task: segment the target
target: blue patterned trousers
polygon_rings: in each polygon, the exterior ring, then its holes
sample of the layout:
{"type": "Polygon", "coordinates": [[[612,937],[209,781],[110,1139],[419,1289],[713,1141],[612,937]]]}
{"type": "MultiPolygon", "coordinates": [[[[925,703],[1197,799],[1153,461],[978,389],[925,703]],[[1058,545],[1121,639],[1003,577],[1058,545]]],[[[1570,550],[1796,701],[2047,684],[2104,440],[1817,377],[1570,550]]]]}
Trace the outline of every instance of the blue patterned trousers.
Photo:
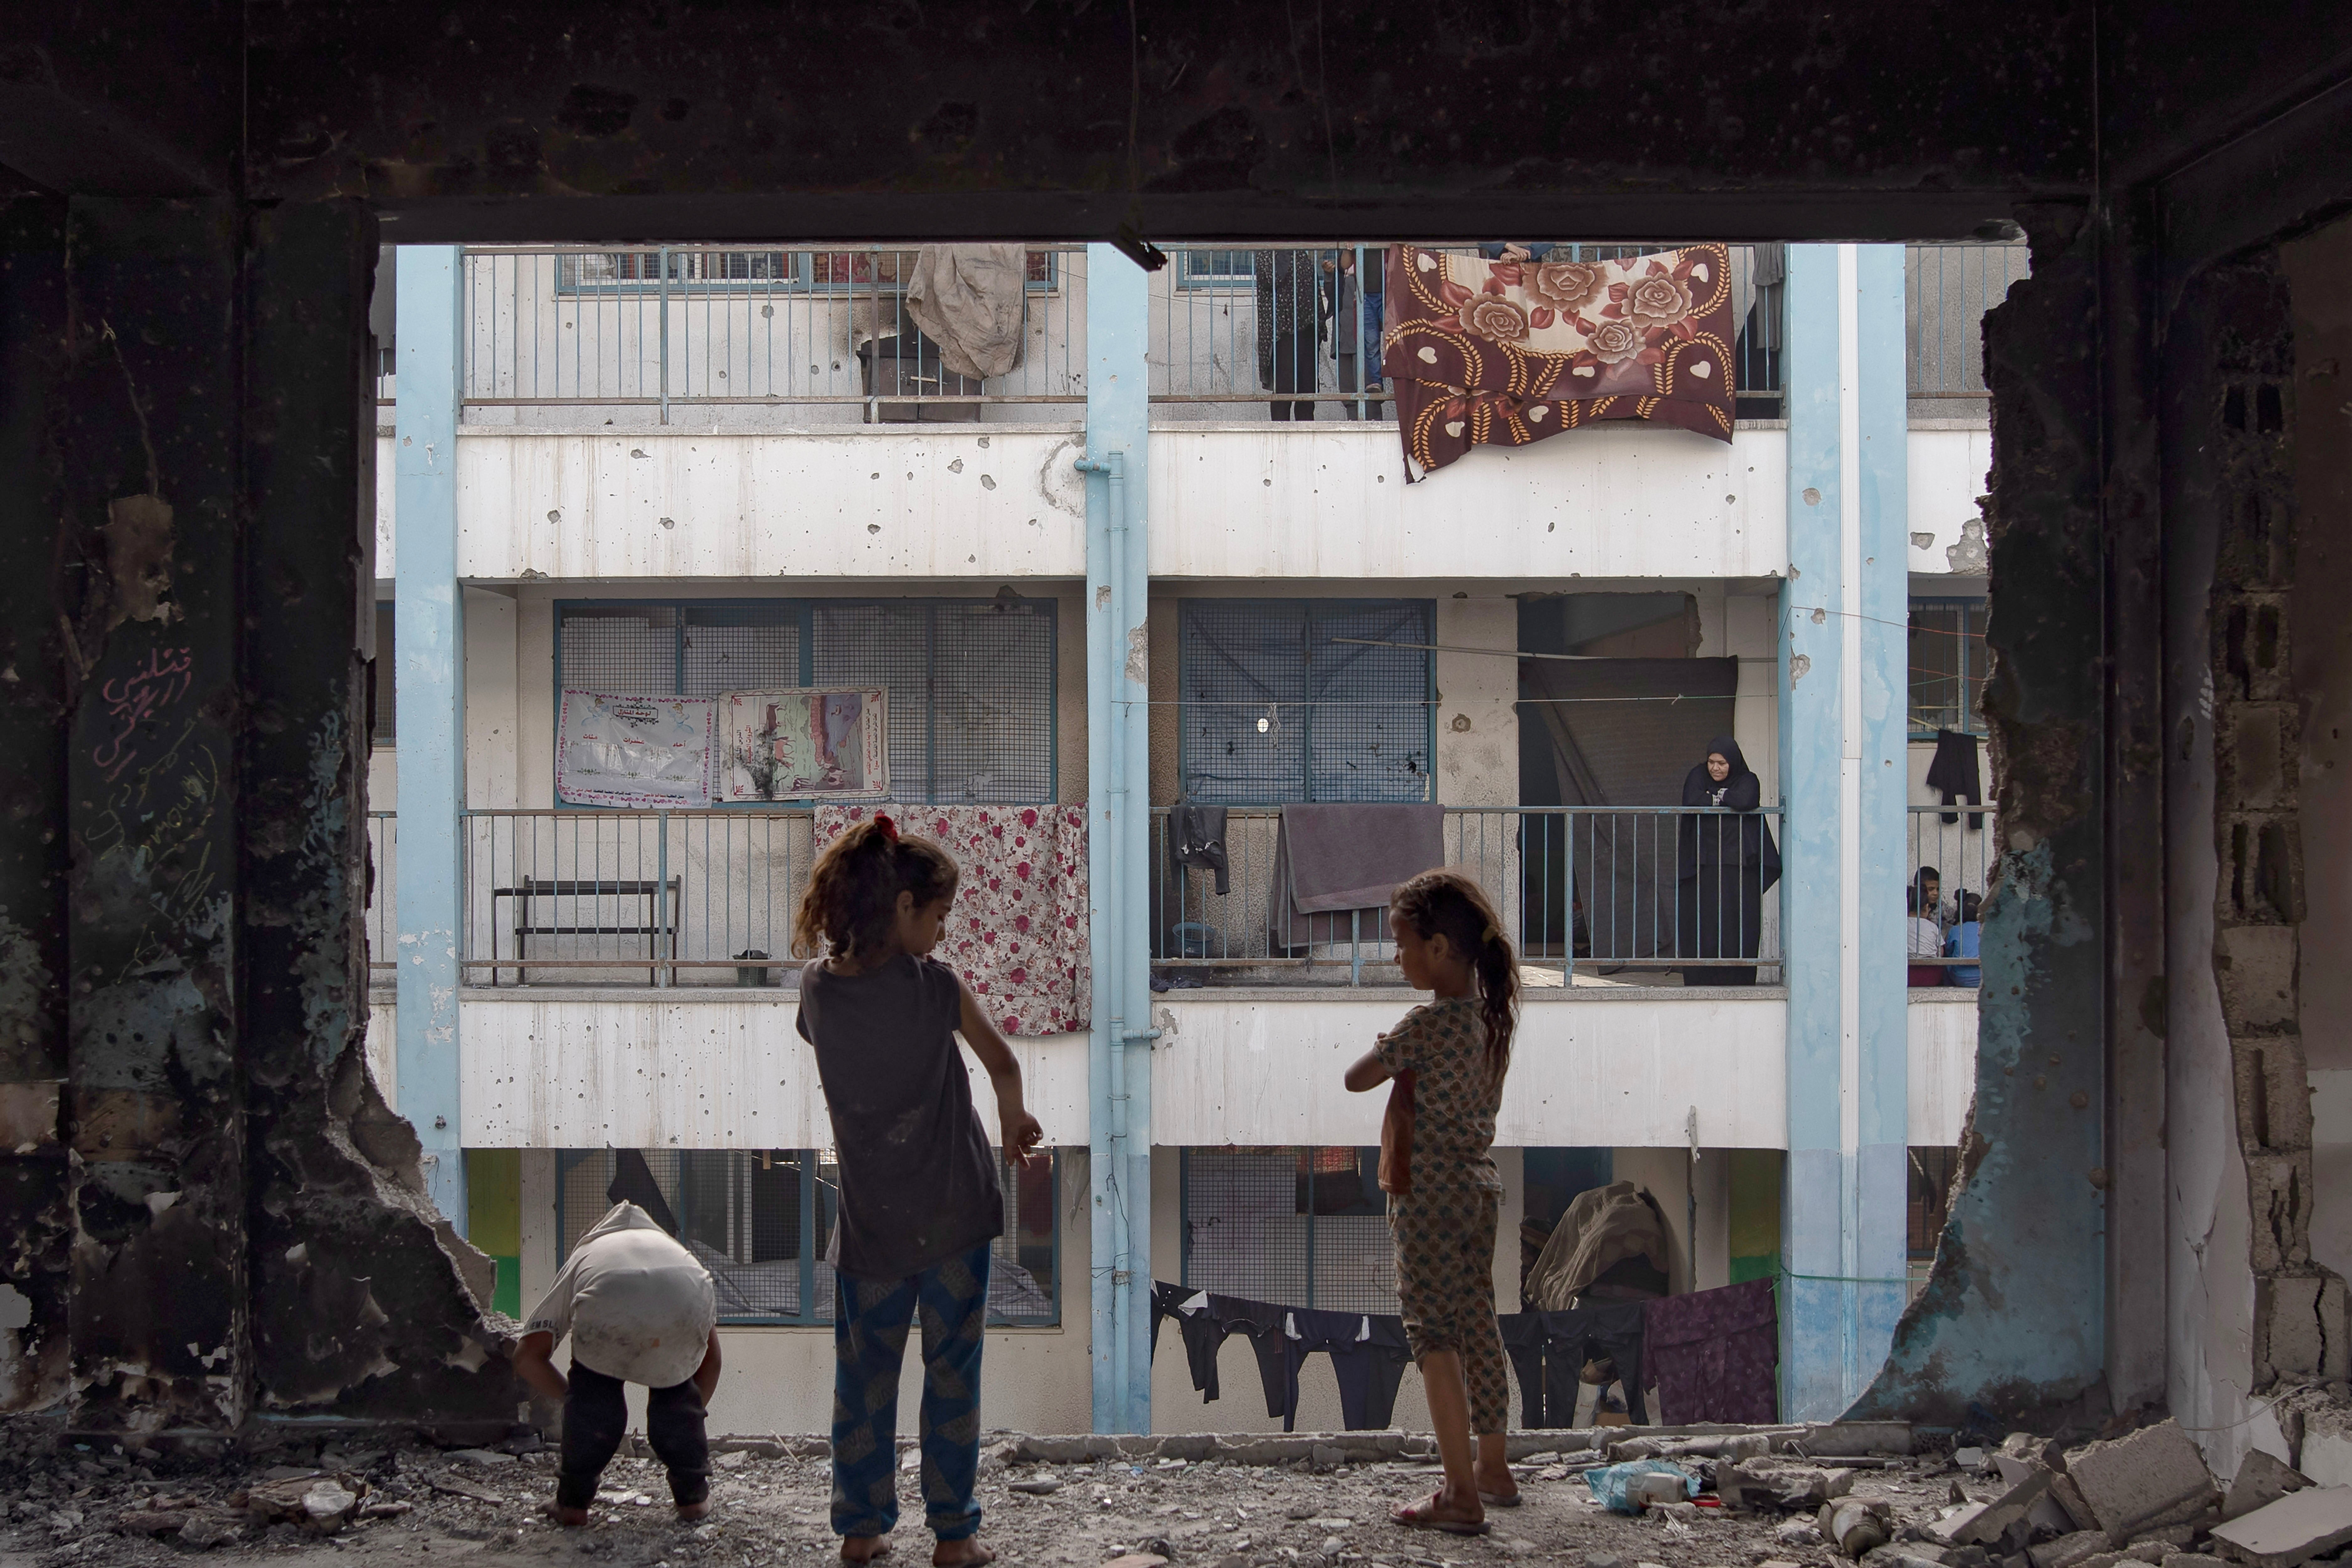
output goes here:
{"type": "Polygon", "coordinates": [[[919,1312],[925,1375],[919,1415],[920,1477],[928,1526],[942,1542],[965,1539],[978,1531],[981,1511],[973,1498],[980,1435],[980,1380],[991,1251],[986,1243],[906,1279],[874,1281],[836,1274],[836,1372],[833,1439],[832,1527],[842,1537],[878,1537],[898,1522],[896,1418],[902,1363],[911,1320],[919,1312]]]}

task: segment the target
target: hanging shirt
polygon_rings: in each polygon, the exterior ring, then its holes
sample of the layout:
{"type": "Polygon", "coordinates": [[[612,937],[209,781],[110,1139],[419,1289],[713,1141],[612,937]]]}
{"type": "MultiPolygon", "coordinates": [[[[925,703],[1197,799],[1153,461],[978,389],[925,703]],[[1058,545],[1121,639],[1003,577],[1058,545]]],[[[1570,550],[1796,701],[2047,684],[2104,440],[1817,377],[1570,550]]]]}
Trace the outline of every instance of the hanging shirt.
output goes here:
{"type": "Polygon", "coordinates": [[[527,1321],[525,1333],[548,1332],[559,1342],[570,1333],[573,1362],[611,1377],[658,1389],[686,1382],[701,1365],[716,1320],[714,1286],[708,1270],[637,1205],[626,1202],[616,1205],[576,1244],[565,1266],[527,1321]]]}

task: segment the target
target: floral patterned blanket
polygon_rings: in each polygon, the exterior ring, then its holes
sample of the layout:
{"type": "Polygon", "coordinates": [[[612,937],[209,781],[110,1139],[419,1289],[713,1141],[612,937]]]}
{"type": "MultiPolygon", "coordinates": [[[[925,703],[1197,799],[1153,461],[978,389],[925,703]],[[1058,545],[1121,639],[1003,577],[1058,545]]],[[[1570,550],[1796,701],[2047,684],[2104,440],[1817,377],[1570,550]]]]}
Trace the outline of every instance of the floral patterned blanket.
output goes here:
{"type": "Polygon", "coordinates": [[[1085,805],[940,805],[870,804],[818,805],[815,812],[814,844],[819,853],[853,825],[881,810],[890,815],[904,833],[931,839],[948,851],[961,871],[959,889],[936,959],[960,973],[1004,1035],[1035,1037],[1087,1031],[1092,1017],[1087,949],[1087,852],[1085,805]]]}
{"type": "Polygon", "coordinates": [[[1395,388],[1409,481],[1450,463],[1478,444],[1521,446],[1595,420],[1644,419],[1731,440],[1734,416],[1732,290],[1727,247],[1713,243],[1618,261],[1489,261],[1407,246],[1391,247],[1387,278],[1383,368],[1395,388]]]}

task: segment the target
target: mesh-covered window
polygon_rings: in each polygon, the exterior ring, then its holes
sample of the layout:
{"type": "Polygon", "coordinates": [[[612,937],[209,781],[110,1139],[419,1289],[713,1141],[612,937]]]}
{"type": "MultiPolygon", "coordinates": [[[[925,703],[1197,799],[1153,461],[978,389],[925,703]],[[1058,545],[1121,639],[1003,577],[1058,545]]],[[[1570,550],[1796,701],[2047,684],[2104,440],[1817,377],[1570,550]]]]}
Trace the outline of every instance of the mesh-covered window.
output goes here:
{"type": "Polygon", "coordinates": [[[1055,607],[1052,601],[1008,598],[982,601],[935,599],[794,601],[752,600],[677,604],[563,603],[558,605],[558,686],[634,695],[711,696],[729,690],[797,686],[882,686],[889,691],[891,796],[903,801],[1028,803],[1051,800],[1055,791],[1055,607]]]}
{"type": "Polygon", "coordinates": [[[1981,697],[1988,671],[1984,642],[1985,609],[1983,600],[1916,599],[1911,603],[1908,646],[1911,731],[1925,735],[1939,730],[1982,734],[1981,697]]]}
{"type": "Polygon", "coordinates": [[[1385,1198],[1377,1186],[1378,1148],[1305,1147],[1191,1149],[1183,1153],[1181,1189],[1183,1237],[1182,1281],[1184,1286],[1287,1307],[1390,1314],[1398,1310],[1385,1198]]]}
{"type": "Polygon", "coordinates": [[[1181,770],[1187,796],[1207,804],[1272,804],[1293,801],[1412,802],[1433,799],[1431,650],[1433,607],[1428,601],[1297,601],[1197,599],[1180,601],[1181,770]]]}
{"type": "MultiPolygon", "coordinates": [[[[829,1324],[834,1319],[834,1272],[824,1260],[836,1213],[838,1167],[817,1151],[594,1150],[558,1154],[559,1265],[618,1197],[637,1201],[675,1234],[712,1273],[722,1322],[829,1324]],[[641,1188],[649,1176],[658,1205],[641,1188]]],[[[988,1321],[1012,1326],[1051,1325],[1059,1321],[1058,1215],[1060,1168],[1057,1156],[1037,1170],[1000,1171],[1005,1194],[1004,1234],[992,1244],[988,1321]]]]}

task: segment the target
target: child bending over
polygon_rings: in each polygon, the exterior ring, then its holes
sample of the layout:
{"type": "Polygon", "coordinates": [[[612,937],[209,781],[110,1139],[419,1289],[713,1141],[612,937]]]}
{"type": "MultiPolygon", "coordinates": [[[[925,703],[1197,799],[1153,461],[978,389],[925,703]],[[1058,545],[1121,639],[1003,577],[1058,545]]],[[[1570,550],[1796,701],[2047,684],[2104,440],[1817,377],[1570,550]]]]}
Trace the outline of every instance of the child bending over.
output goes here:
{"type": "Polygon", "coordinates": [[[1019,1066],[958,974],[931,960],[960,879],[957,866],[938,845],[899,832],[880,814],[844,833],[817,861],[797,920],[796,953],[808,957],[821,942],[828,955],[805,965],[801,980],[798,1032],[813,1045],[838,1151],[839,1208],[825,1256],[835,1270],[836,1383],[833,1437],[833,1523],[847,1563],[880,1557],[897,1521],[896,1403],[909,1321],[920,1311],[925,1378],[920,1411],[920,1479],[936,1565],[991,1563],[995,1553],[976,1540],[981,1513],[973,1500],[980,1427],[980,1379],[992,1240],[1003,1233],[1003,1191],[953,1035],[960,1029],[992,1082],[1005,1157],[1027,1162],[1044,1133],[1024,1106],[1019,1066]]]}
{"type": "Polygon", "coordinates": [[[1434,1001],[1415,1008],[1344,1075],[1345,1088],[1357,1093],[1399,1079],[1383,1131],[1381,1184],[1388,1193],[1398,1292],[1410,1347],[1422,1373],[1444,1469],[1444,1483],[1433,1498],[1393,1513],[1397,1524],[1467,1534],[1486,1532],[1485,1507],[1516,1507],[1521,1500],[1505,1460],[1508,1397],[1491,1278],[1502,1184],[1489,1152],[1516,1022],[1517,960],[1489,901],[1475,883],[1454,870],[1425,871],[1399,887],[1391,898],[1391,925],[1407,984],[1433,992],[1434,1001]]]}
{"type": "Polygon", "coordinates": [[[624,1201],[614,1207],[581,1239],[543,1300],[533,1310],[512,1358],[515,1373],[530,1386],[563,1405],[560,1471],[552,1515],[567,1527],[584,1524],[601,1477],[626,1430],[625,1384],[648,1386],[646,1427],[648,1442],[666,1468],[679,1518],[697,1521],[709,1512],[706,1410],[721,1370],[713,1282],[702,1265],[639,1206],[624,1201]],[[551,1363],[555,1345],[568,1334],[572,1342],[569,1380],[551,1363]]]}

